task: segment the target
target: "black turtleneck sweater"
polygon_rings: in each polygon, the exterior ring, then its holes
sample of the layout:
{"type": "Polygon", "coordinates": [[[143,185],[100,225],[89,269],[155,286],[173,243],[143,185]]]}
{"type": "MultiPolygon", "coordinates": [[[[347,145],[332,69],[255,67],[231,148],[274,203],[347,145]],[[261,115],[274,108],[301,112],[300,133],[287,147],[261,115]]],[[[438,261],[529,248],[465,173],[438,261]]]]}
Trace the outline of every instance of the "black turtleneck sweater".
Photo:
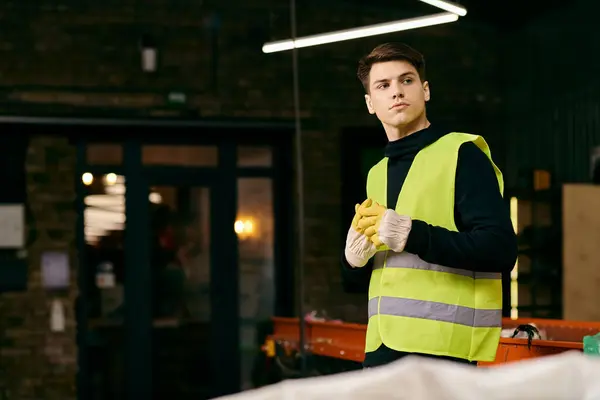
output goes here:
{"type": "MultiPolygon", "coordinates": [[[[493,167],[485,154],[473,142],[463,144],[459,151],[455,184],[455,221],[458,232],[430,225],[423,221],[413,220],[412,227],[405,247],[405,251],[415,254],[427,262],[474,271],[509,273],[514,266],[517,256],[517,243],[508,208],[501,195],[493,167]]],[[[388,167],[387,207],[391,210],[395,208],[399,194],[416,154],[422,149],[449,132],[431,126],[404,138],[388,143],[385,150],[385,156],[389,158],[388,167]]],[[[342,276],[345,288],[348,292],[367,292],[372,269],[372,260],[363,268],[351,268],[342,256],[342,276]]],[[[377,351],[366,354],[364,365],[369,366],[383,365],[402,357],[405,353],[396,352],[382,345],[377,351]]]]}

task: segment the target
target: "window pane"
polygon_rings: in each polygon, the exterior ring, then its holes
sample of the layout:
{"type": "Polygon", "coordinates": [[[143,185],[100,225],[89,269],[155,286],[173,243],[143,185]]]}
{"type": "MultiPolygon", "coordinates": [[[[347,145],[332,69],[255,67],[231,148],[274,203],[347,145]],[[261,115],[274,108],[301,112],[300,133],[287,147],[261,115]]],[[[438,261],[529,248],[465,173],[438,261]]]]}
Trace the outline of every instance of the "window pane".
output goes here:
{"type": "Polygon", "coordinates": [[[272,149],[269,147],[252,147],[242,146],[238,148],[237,154],[238,162],[238,166],[243,167],[268,167],[272,165],[272,149]]]}
{"type": "Polygon", "coordinates": [[[218,148],[215,146],[184,146],[156,145],[147,145],[142,147],[142,164],[151,165],[179,166],[196,167],[217,166],[218,162],[218,148]]]}
{"type": "Polygon", "coordinates": [[[92,165],[121,165],[123,160],[123,147],[119,144],[95,143],[97,144],[88,144],[86,152],[87,164],[92,165]]]}
{"type": "Polygon", "coordinates": [[[160,283],[155,288],[154,298],[156,302],[154,310],[155,317],[184,317],[205,322],[210,321],[210,252],[210,189],[206,187],[172,186],[151,187],[149,198],[151,204],[152,260],[156,281],[160,283]]]}
{"type": "Polygon", "coordinates": [[[272,183],[270,178],[239,178],[238,183],[238,216],[234,227],[239,239],[240,322],[240,333],[242,384],[242,389],[248,389],[252,387],[252,368],[258,345],[264,338],[257,337],[258,326],[269,321],[274,311],[274,229],[272,183]]]}
{"type": "Polygon", "coordinates": [[[125,181],[124,177],[116,174],[94,175],[88,172],[83,174],[81,178],[86,188],[86,195],[84,201],[86,206],[84,218],[85,224],[85,237],[86,241],[89,245],[94,246],[106,240],[110,241],[117,237],[122,241],[122,232],[125,222],[125,181]]]}

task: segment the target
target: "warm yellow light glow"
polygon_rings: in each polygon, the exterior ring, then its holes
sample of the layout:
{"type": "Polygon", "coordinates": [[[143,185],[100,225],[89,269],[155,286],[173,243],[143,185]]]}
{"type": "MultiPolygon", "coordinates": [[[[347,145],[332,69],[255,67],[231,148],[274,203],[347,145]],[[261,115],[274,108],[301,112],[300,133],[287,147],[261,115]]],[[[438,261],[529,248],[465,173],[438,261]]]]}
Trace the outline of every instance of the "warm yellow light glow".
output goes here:
{"type": "Polygon", "coordinates": [[[153,192],[149,194],[149,201],[155,204],[159,204],[162,202],[162,198],[161,194],[156,192],[153,192]]]}
{"type": "Polygon", "coordinates": [[[82,181],[84,184],[85,185],[91,185],[94,179],[93,175],[91,173],[87,172],[82,175],[82,181]]]}
{"type": "Polygon", "coordinates": [[[110,174],[105,175],[104,179],[106,185],[114,185],[117,181],[117,175],[113,173],[108,173],[110,174]]]}
{"type": "Polygon", "coordinates": [[[244,230],[244,222],[239,220],[235,222],[234,227],[236,233],[239,234],[243,232],[244,230]]]}
{"type": "Polygon", "coordinates": [[[254,232],[254,223],[250,220],[237,220],[234,225],[234,229],[237,234],[241,236],[249,236],[253,234],[254,232]]]}
{"type": "MultiPolygon", "coordinates": [[[[510,287],[511,297],[511,319],[518,319],[518,256],[514,267],[511,273],[511,283],[510,287]]],[[[514,230],[517,235],[518,233],[518,200],[515,196],[510,199],[510,215],[514,230]]]]}
{"type": "Polygon", "coordinates": [[[518,307],[518,281],[513,279],[511,279],[510,289],[511,301],[511,307],[515,309],[518,307]]]}

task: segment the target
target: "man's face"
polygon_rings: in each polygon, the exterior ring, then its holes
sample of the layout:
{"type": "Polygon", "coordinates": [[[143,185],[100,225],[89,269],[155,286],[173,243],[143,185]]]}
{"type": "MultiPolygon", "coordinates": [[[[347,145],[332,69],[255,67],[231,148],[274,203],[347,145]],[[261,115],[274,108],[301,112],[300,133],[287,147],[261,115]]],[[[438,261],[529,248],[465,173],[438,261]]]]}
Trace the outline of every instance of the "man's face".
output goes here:
{"type": "Polygon", "coordinates": [[[370,114],[375,114],[384,125],[397,128],[409,125],[424,115],[426,102],[430,100],[430,95],[428,82],[422,82],[414,66],[407,61],[391,61],[374,64],[371,69],[369,79],[369,94],[365,95],[366,104],[370,114]]]}

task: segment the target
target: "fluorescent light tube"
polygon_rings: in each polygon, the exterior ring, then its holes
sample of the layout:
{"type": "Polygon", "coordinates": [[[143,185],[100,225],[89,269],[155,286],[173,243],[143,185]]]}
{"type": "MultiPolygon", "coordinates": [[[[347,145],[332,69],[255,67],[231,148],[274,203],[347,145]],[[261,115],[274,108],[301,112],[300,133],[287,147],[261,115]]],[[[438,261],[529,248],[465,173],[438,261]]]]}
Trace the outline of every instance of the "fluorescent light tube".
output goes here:
{"type": "Polygon", "coordinates": [[[291,39],[265,43],[262,48],[263,53],[270,53],[289,50],[296,48],[301,48],[354,39],[419,28],[441,24],[453,22],[458,20],[458,15],[450,12],[430,15],[416,18],[400,20],[391,22],[344,30],[302,37],[293,40],[291,39]]]}
{"type": "Polygon", "coordinates": [[[455,14],[464,17],[467,13],[467,9],[458,4],[454,3],[450,1],[442,0],[420,0],[420,1],[431,5],[441,9],[455,14]]]}

